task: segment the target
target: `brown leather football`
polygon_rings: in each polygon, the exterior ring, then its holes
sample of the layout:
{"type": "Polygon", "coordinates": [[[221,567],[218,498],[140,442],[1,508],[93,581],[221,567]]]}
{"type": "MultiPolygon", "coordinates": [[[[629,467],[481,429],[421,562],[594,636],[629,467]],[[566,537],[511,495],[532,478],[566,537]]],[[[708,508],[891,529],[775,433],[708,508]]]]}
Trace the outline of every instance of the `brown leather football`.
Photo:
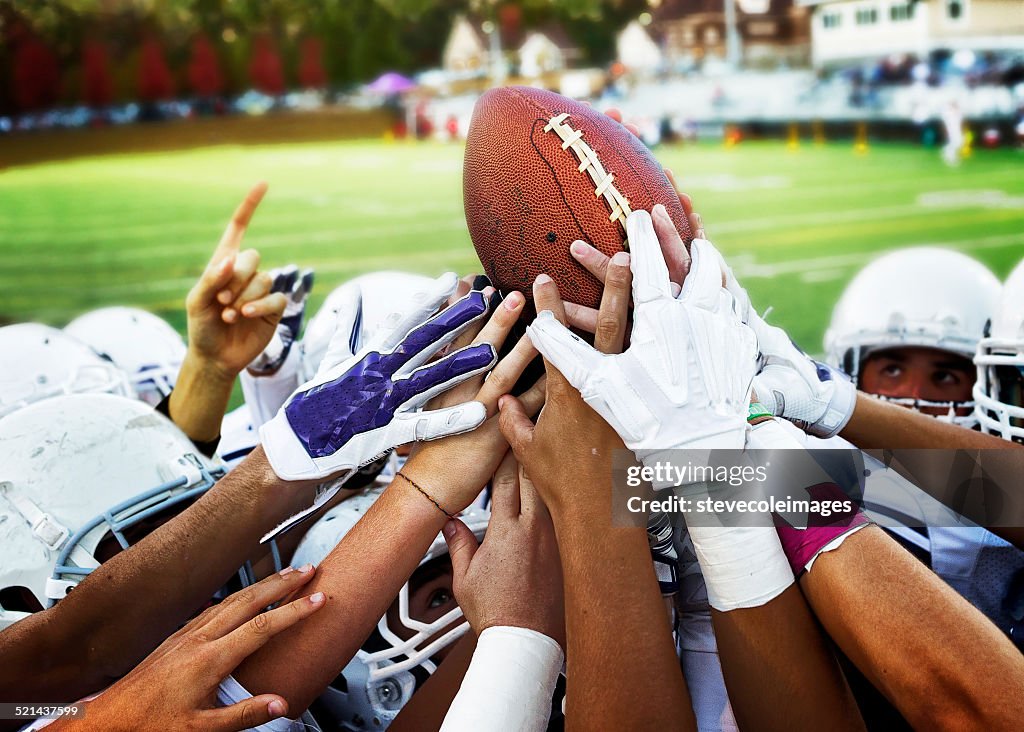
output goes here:
{"type": "Polygon", "coordinates": [[[464,205],[471,238],[488,278],[503,293],[518,289],[530,299],[534,278],[544,272],[553,278],[566,300],[597,308],[600,302],[601,284],[571,257],[569,247],[576,238],[588,242],[609,256],[626,248],[625,217],[634,209],[650,210],[656,204],[663,203],[687,246],[692,238],[686,214],[670,181],[645,145],[619,123],[586,105],[551,92],[528,87],[508,87],[489,90],[476,103],[467,140],[464,165],[464,205]]]}

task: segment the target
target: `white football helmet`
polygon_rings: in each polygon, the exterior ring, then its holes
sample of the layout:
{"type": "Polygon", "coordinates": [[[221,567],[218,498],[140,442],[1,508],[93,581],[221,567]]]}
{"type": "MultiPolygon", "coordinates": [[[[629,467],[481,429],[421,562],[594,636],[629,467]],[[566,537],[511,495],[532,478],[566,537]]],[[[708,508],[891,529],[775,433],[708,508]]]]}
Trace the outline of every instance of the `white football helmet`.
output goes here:
{"type": "MultiPolygon", "coordinates": [[[[340,285],[329,294],[315,316],[308,322],[302,342],[302,356],[299,377],[301,383],[313,378],[325,354],[336,327],[338,306],[347,300],[346,295],[353,287],[361,289],[361,303],[362,307],[359,333],[353,334],[360,342],[364,342],[375,333],[390,315],[405,310],[412,302],[414,295],[432,285],[433,279],[422,275],[393,271],[382,271],[359,276],[340,285]]],[[[353,346],[353,352],[359,349],[353,346]]]]}
{"type": "Polygon", "coordinates": [[[36,323],[20,323],[0,328],[0,417],[34,402],[54,396],[78,393],[108,393],[134,397],[134,392],[125,373],[111,362],[100,357],[85,344],[58,329],[36,323]]]}
{"type": "MultiPolygon", "coordinates": [[[[385,729],[409,700],[415,691],[437,668],[431,657],[460,639],[470,628],[457,606],[432,622],[424,622],[410,616],[409,599],[409,583],[405,583],[397,598],[400,623],[411,635],[406,641],[390,627],[387,614],[382,617],[373,633],[337,678],[319,698],[320,706],[331,718],[330,722],[340,729],[360,731],[385,729]],[[459,624],[447,630],[454,622],[459,624]]],[[[379,484],[340,503],[325,514],[306,534],[296,551],[292,563],[294,567],[307,563],[319,564],[345,536],[381,494],[383,489],[379,484]]],[[[491,514],[486,508],[470,507],[459,517],[481,541],[491,514]]],[[[446,542],[440,534],[431,545],[419,566],[448,554],[446,542]]]]}
{"type": "Polygon", "coordinates": [[[160,403],[172,390],[186,353],[186,345],[180,334],[160,317],[138,308],[128,307],[106,307],[81,315],[63,329],[127,373],[140,399],[154,406],[160,403]]]}
{"type": "MultiPolygon", "coordinates": [[[[873,351],[904,346],[925,347],[945,351],[972,359],[994,309],[1000,286],[998,279],[983,264],[959,252],[935,247],[915,247],[892,252],[875,260],[859,272],[840,297],[825,335],[825,355],[828,363],[845,371],[858,383],[860,364],[873,351]]],[[[937,407],[948,409],[948,413],[937,418],[970,427],[977,425],[975,415],[957,416],[957,411],[973,407],[973,402],[934,402],[910,398],[879,397],[912,408],[937,407]]]]}
{"type": "Polygon", "coordinates": [[[140,401],[119,396],[90,394],[55,397],[32,404],[0,420],[0,631],[30,613],[55,604],[107,558],[133,543],[172,507],[184,508],[183,504],[208,491],[222,471],[202,455],[173,423],[140,401]]]}
{"type": "Polygon", "coordinates": [[[977,418],[983,430],[1009,440],[1024,442],[1024,260],[1009,275],[1002,291],[986,337],[979,343],[975,360],[978,375],[974,388],[977,418]]]}

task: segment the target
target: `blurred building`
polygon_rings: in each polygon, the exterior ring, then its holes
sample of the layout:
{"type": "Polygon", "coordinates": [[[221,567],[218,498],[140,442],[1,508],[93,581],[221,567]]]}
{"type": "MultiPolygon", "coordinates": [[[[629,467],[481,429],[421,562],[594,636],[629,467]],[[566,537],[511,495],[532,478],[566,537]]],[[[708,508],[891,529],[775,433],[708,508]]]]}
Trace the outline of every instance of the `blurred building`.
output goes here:
{"type": "MultiPolygon", "coordinates": [[[[742,61],[746,66],[772,67],[781,64],[800,66],[808,64],[810,59],[809,9],[791,0],[735,0],[737,32],[741,43],[742,61]]],[[[652,3],[651,33],[660,42],[667,61],[674,65],[726,58],[726,20],[723,0],[662,0],[656,6],[652,3]]]]}
{"type": "Polygon", "coordinates": [[[555,24],[549,24],[543,27],[527,33],[526,39],[518,48],[516,58],[520,75],[530,78],[537,78],[546,73],[561,71],[571,66],[580,59],[582,53],[562,26],[555,24]]]}
{"type": "Polygon", "coordinates": [[[628,70],[636,72],[653,72],[658,70],[662,67],[664,59],[662,52],[658,45],[651,37],[641,23],[632,20],[619,34],[616,41],[617,58],[628,70]]]}
{"type": "Polygon", "coordinates": [[[922,59],[935,52],[965,50],[977,51],[1024,50],[1024,0],[798,0],[812,9],[812,55],[815,66],[866,60],[893,55],[915,55],[922,59]]]}
{"type": "Polygon", "coordinates": [[[477,24],[471,23],[469,19],[464,16],[459,16],[455,19],[442,55],[442,67],[449,72],[459,74],[485,71],[489,64],[489,46],[487,40],[477,24]]]}
{"type": "Polygon", "coordinates": [[[442,66],[445,71],[454,74],[468,74],[487,71],[491,67],[493,51],[497,46],[504,64],[509,65],[522,77],[539,78],[546,74],[559,72],[572,66],[581,56],[581,52],[561,25],[551,23],[531,29],[524,29],[517,18],[497,23],[489,22],[473,16],[460,16],[455,19],[442,55],[442,66]]]}

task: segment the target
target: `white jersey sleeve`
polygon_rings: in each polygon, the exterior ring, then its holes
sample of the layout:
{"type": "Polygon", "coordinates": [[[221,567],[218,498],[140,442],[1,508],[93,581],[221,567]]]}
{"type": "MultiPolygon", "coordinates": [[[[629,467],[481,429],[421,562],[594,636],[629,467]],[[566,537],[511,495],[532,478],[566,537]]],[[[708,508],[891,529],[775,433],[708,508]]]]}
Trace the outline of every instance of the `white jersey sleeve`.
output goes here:
{"type": "MultiPolygon", "coordinates": [[[[297,719],[280,718],[251,729],[257,732],[303,732],[307,731],[320,732],[320,728],[309,714],[306,712],[297,719]]],[[[217,702],[222,706],[229,706],[253,697],[233,676],[229,675],[220,683],[217,694],[217,702]]]]}
{"type": "Polygon", "coordinates": [[[300,356],[298,348],[292,348],[278,371],[271,375],[255,377],[244,368],[240,375],[240,380],[245,401],[249,408],[253,423],[257,431],[265,423],[275,416],[288,398],[300,386],[299,375],[300,356]]]}

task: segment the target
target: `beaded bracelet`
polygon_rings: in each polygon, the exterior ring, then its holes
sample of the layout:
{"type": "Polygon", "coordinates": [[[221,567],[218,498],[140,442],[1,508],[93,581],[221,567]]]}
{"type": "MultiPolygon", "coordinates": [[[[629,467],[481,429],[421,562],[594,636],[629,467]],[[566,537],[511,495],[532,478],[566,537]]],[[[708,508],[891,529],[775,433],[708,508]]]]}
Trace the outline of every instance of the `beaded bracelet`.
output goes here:
{"type": "Polygon", "coordinates": [[[402,478],[411,485],[425,497],[440,511],[447,517],[451,519],[455,518],[455,515],[448,512],[440,505],[438,501],[431,496],[427,491],[402,472],[398,470],[397,475],[402,478]]]}

